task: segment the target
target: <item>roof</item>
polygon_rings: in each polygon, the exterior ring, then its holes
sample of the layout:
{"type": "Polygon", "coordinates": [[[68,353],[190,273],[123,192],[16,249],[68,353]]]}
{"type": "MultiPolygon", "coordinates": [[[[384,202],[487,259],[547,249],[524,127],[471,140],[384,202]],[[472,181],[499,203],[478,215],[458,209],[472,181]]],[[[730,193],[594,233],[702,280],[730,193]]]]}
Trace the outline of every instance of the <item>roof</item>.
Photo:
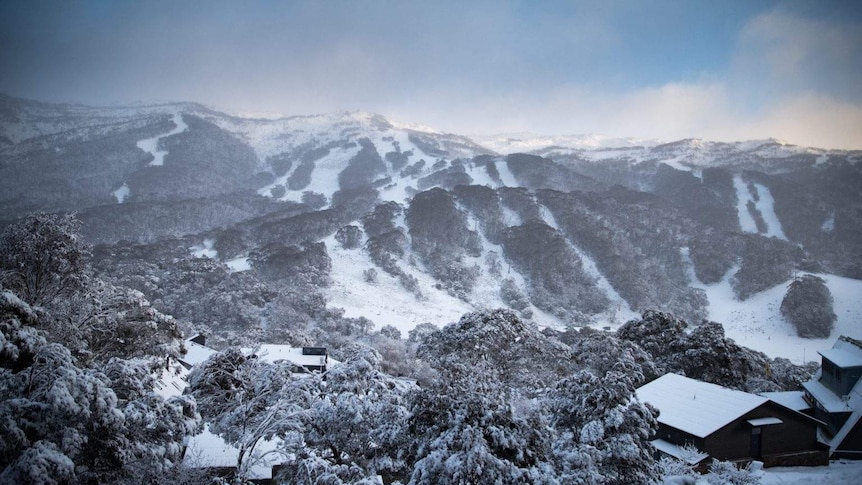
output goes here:
{"type": "MultiPolygon", "coordinates": [[[[255,354],[264,362],[269,362],[271,363],[283,360],[288,361],[301,366],[319,366],[337,363],[325,355],[303,355],[303,347],[293,347],[284,345],[270,344],[264,344],[257,347],[255,354]]],[[[247,352],[252,349],[246,349],[247,352]]]]}
{"type": "Polygon", "coordinates": [[[804,392],[800,391],[782,391],[778,392],[764,392],[759,394],[780,405],[792,410],[799,412],[805,410],[810,409],[811,405],[804,399],[804,392]]]}
{"type": "Polygon", "coordinates": [[[819,382],[822,374],[822,370],[818,370],[813,379],[802,384],[802,386],[828,413],[848,412],[852,411],[847,402],[832,391],[819,382]]]}
{"type": "Polygon", "coordinates": [[[658,422],[701,438],[705,437],[767,402],[767,398],[692,379],[676,374],[667,374],[637,389],[636,393],[639,400],[651,404],[660,411],[658,422]]]}
{"type": "Polygon", "coordinates": [[[197,343],[187,339],[185,342],[187,353],[179,359],[181,361],[191,366],[195,366],[207,360],[212,355],[218,352],[218,351],[197,343]]]}
{"type": "Polygon", "coordinates": [[[850,349],[846,348],[836,348],[834,347],[830,349],[817,352],[823,357],[829,360],[837,366],[842,368],[857,367],[862,367],[862,351],[858,352],[854,352],[850,349]]]}
{"type": "Polygon", "coordinates": [[[662,439],[657,439],[650,442],[655,448],[664,453],[692,465],[694,465],[706,459],[709,455],[700,451],[693,447],[691,448],[684,448],[669,442],[662,439]]]}
{"type": "Polygon", "coordinates": [[[781,424],[784,422],[780,419],[775,417],[765,417],[761,418],[757,418],[745,421],[749,424],[754,427],[766,426],[769,425],[781,424]]]}
{"type": "Polygon", "coordinates": [[[176,396],[180,396],[188,385],[185,379],[189,372],[185,367],[174,363],[162,369],[161,373],[157,376],[154,387],[154,392],[165,399],[176,396]]]}
{"type": "MultiPolygon", "coordinates": [[[[239,450],[219,436],[211,432],[206,424],[203,432],[190,438],[183,460],[184,465],[193,468],[235,468],[239,454],[239,450]]],[[[250,467],[247,479],[272,479],[272,466],[282,462],[280,454],[271,454],[261,458],[254,460],[250,467]]],[[[281,439],[276,438],[272,440],[260,440],[255,447],[255,453],[262,454],[277,449],[281,439]]]]}

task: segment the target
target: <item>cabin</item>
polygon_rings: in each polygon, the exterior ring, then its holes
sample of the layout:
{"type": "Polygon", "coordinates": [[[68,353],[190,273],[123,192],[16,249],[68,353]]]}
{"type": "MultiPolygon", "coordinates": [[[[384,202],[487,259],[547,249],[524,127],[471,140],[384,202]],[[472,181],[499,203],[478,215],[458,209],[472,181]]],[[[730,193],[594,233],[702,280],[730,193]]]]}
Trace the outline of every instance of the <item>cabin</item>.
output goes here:
{"type": "Polygon", "coordinates": [[[821,441],[827,444],[832,458],[862,459],[862,381],[862,342],[846,336],[840,336],[831,349],[819,352],[821,359],[821,367],[811,380],[803,384],[805,401],[812,407],[814,417],[823,423],[819,431],[821,441]]]}
{"type": "Polygon", "coordinates": [[[768,398],[700,381],[675,374],[667,374],[637,389],[637,398],[659,409],[658,429],[652,443],[658,452],[686,461],[693,465],[704,463],[711,458],[742,463],[757,460],[763,462],[765,466],[828,465],[828,450],[818,439],[818,420],[778,403],[768,398]]]}
{"type": "Polygon", "coordinates": [[[262,361],[272,363],[280,361],[287,361],[293,363],[296,367],[294,372],[299,374],[304,373],[324,373],[333,362],[329,357],[327,348],[323,347],[292,347],[284,345],[268,344],[264,344],[254,349],[248,349],[262,361]]]}

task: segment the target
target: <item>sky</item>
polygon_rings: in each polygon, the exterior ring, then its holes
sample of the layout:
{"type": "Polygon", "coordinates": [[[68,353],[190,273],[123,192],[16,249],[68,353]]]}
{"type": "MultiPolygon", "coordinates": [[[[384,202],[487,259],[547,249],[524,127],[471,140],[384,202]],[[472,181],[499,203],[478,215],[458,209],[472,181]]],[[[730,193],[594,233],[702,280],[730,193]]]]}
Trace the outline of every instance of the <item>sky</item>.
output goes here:
{"type": "Polygon", "coordinates": [[[344,110],[374,111],[395,120],[462,134],[483,134],[527,131],[544,134],[597,134],[670,140],[693,137],[722,141],[773,138],[796,144],[828,148],[862,148],[862,1],[797,0],[485,1],[384,1],[58,0],[0,0],[0,93],[42,101],[80,103],[98,106],[190,100],[233,113],[315,114],[344,110]]]}

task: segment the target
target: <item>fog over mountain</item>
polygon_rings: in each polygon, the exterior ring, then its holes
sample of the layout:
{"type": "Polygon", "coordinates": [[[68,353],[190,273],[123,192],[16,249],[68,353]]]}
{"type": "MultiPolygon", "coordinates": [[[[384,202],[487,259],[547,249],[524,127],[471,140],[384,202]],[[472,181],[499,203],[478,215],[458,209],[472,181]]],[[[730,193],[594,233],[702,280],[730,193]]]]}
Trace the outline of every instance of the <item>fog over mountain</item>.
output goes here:
{"type": "Polygon", "coordinates": [[[406,333],[422,322],[444,325],[468,311],[506,306],[540,325],[558,329],[584,325],[615,327],[651,308],[671,312],[693,323],[721,318],[732,336],[773,355],[800,359],[803,345],[829,347],[831,337],[806,345],[796,338],[795,328],[777,313],[790,281],[803,273],[824,276],[840,310],[834,333],[858,334],[859,298],[842,296],[862,286],[861,152],[800,147],[771,139],[723,143],[692,139],[669,142],[584,135],[551,137],[517,134],[473,138],[403,124],[363,111],[271,119],[240,118],[191,103],[106,108],[42,103],[4,96],[0,100],[0,217],[8,223],[33,212],[76,212],[85,240],[94,245],[95,267],[104,277],[139,290],[174,317],[236,343],[249,335],[276,334],[293,343],[311,342],[322,321],[332,317],[361,319],[373,328],[391,325],[406,333]],[[198,287],[181,284],[178,267],[190,268],[208,283],[198,287]],[[233,303],[222,305],[203,303],[221,293],[233,303]]]}

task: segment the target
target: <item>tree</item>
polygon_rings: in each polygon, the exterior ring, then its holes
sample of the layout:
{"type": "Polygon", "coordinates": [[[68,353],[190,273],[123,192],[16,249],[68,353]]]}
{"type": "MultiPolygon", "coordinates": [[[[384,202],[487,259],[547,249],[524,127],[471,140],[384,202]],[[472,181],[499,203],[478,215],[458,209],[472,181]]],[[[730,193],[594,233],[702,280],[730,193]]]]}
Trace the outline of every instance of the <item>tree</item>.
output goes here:
{"type": "Polygon", "coordinates": [[[532,324],[526,323],[510,310],[498,309],[490,311],[467,313],[460,320],[426,336],[417,350],[417,355],[437,369],[444,369],[449,366],[452,358],[465,365],[479,365],[485,363],[497,370],[504,383],[528,393],[536,393],[544,387],[551,385],[572,370],[571,352],[569,348],[556,340],[547,338],[532,324]]]}
{"type": "Polygon", "coordinates": [[[7,227],[0,237],[0,285],[9,289],[30,305],[45,305],[61,295],[68,295],[81,289],[86,283],[85,258],[90,250],[79,235],[80,222],[72,214],[60,215],[37,213],[7,227]]]}
{"type": "Polygon", "coordinates": [[[105,368],[107,374],[99,369],[80,367],[69,350],[59,343],[49,343],[38,330],[39,320],[46,317],[7,291],[2,291],[0,300],[0,405],[0,482],[91,482],[122,481],[134,476],[142,478],[163,472],[178,462],[184,437],[193,431],[199,420],[193,402],[187,398],[176,398],[166,401],[152,393],[152,379],[145,364],[119,359],[112,360],[105,368]]]}
{"type": "Polygon", "coordinates": [[[272,364],[260,361],[254,354],[248,355],[237,348],[229,348],[196,367],[189,376],[189,392],[196,399],[201,414],[207,422],[210,430],[238,448],[235,480],[240,483],[244,480],[251,466],[263,456],[256,454],[256,446],[261,440],[285,433],[300,426],[298,415],[303,394],[291,371],[293,364],[282,361],[272,364]]]}
{"type": "Polygon", "coordinates": [[[638,483],[657,483],[659,476],[659,469],[649,442],[657,428],[657,411],[646,403],[641,403],[635,396],[636,385],[644,380],[639,367],[632,359],[623,358],[601,377],[585,369],[561,381],[547,399],[552,425],[557,431],[554,447],[560,479],[567,483],[623,484],[638,483]]]}
{"type": "Polygon", "coordinates": [[[375,350],[359,347],[345,349],[348,358],[345,362],[330,369],[326,374],[326,379],[316,376],[303,380],[305,395],[303,409],[298,415],[303,425],[285,436],[285,454],[288,458],[279,479],[287,483],[355,483],[360,482],[377,483],[376,477],[380,475],[389,480],[404,476],[407,464],[398,456],[404,442],[404,429],[408,413],[403,401],[404,390],[410,386],[380,372],[381,357],[375,350]]]}
{"type": "Polygon", "coordinates": [[[796,327],[797,333],[800,337],[809,338],[827,338],[831,333],[837,317],[833,308],[834,300],[823,279],[812,275],[804,275],[797,278],[791,283],[787,292],[781,303],[780,309],[782,316],[796,327]]]}
{"type": "Polygon", "coordinates": [[[411,438],[410,461],[415,462],[410,479],[410,484],[501,483],[556,483],[549,461],[550,451],[547,435],[547,425],[539,413],[529,409],[519,409],[514,406],[511,391],[501,384],[497,370],[489,364],[467,365],[454,358],[441,371],[441,378],[437,383],[413,392],[408,431],[411,438]]]}

